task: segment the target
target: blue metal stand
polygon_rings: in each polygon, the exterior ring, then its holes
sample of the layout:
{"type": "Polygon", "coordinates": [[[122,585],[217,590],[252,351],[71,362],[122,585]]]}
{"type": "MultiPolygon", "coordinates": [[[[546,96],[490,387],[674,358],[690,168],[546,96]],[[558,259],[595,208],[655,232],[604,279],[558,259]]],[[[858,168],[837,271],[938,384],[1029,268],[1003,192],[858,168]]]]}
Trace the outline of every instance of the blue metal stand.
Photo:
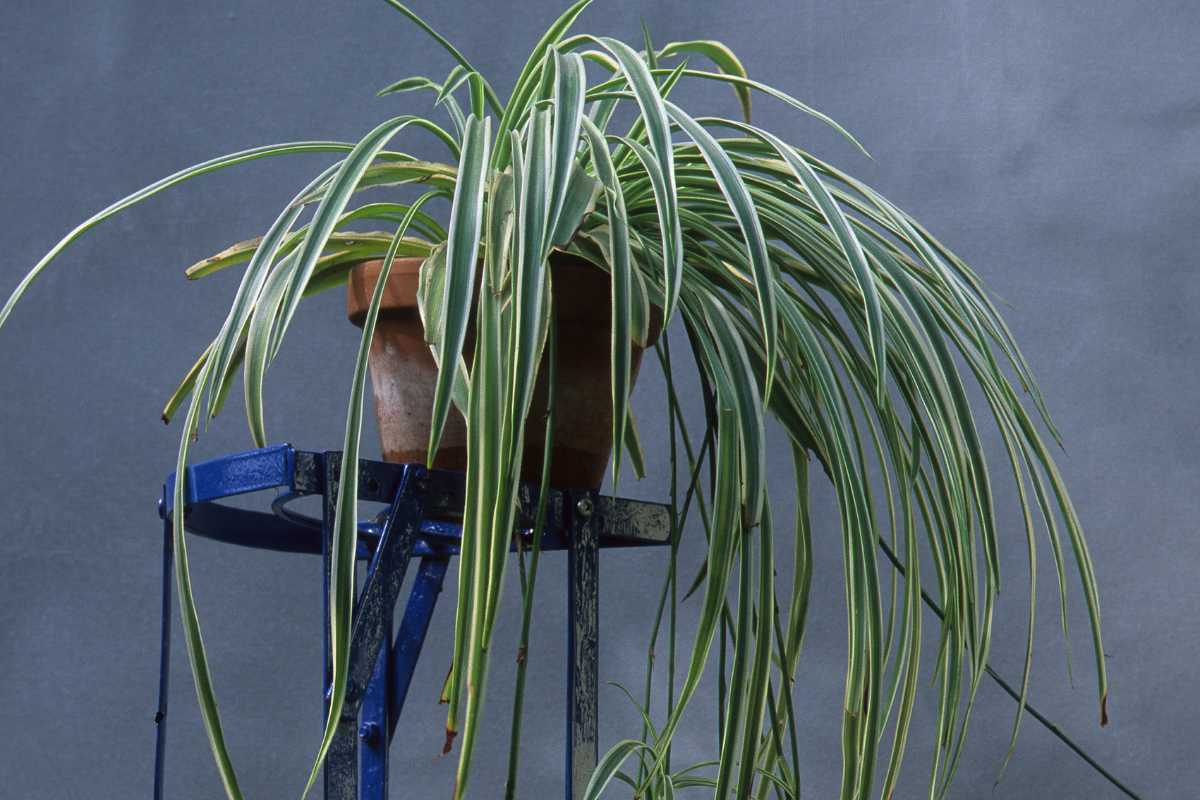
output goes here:
{"type": "MultiPolygon", "coordinates": [[[[369,563],[354,611],[347,697],[324,771],[325,800],[386,800],[388,789],[388,753],[450,559],[459,550],[462,526],[452,520],[462,515],[465,476],[412,464],[395,464],[360,459],[356,475],[360,500],[389,504],[376,520],[359,523],[358,557],[369,563]],[[420,562],[399,628],[393,638],[393,614],[410,562],[415,558],[420,562]]],[[[237,454],[190,466],[187,470],[185,524],[189,532],[219,541],[263,549],[323,555],[327,590],[336,496],[343,477],[341,452],[302,452],[285,444],[237,454]],[[215,502],[238,494],[277,489],[270,513],[225,507],[215,502]],[[289,501],[307,494],[323,497],[323,518],[315,519],[288,509],[289,501]]],[[[598,758],[598,549],[669,544],[670,520],[667,506],[603,496],[593,491],[552,490],[541,549],[567,551],[569,625],[565,798],[579,800],[598,758]]],[[[171,509],[175,476],[168,477],[158,509],[164,522],[162,628],[154,787],[155,800],[163,798],[173,559],[171,509]]],[[[530,539],[538,488],[522,486],[515,536],[530,539]]],[[[326,688],[329,684],[328,612],[325,608],[326,688]]]]}

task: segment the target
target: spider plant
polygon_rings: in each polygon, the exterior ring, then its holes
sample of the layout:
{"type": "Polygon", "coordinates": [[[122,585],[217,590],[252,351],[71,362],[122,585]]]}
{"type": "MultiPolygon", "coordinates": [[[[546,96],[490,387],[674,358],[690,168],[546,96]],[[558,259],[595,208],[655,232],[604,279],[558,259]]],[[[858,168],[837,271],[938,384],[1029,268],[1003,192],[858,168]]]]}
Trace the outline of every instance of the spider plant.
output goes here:
{"type": "MultiPolygon", "coordinates": [[[[466,794],[484,701],[495,620],[503,599],[526,417],[543,352],[552,348],[555,294],[547,259],[557,250],[580,256],[611,274],[613,483],[626,456],[641,466],[629,405],[632,345],[646,343],[653,312],[687,341],[707,407],[702,435],[691,439],[675,394],[668,337],[657,346],[667,379],[672,460],[690,480],[672,488],[676,538],[653,635],[669,607],[673,665],[678,579],[674,554],[688,510],[698,509],[707,539],[705,566],[690,586],[698,598],[698,626],[661,720],[649,715],[649,675],[643,730],[611,748],[594,773],[587,796],[597,797],[614,777],[629,782],[636,797],[670,797],[686,787],[710,787],[718,798],[799,794],[792,682],[802,650],[812,564],[808,480],[822,472],[836,493],[842,543],[848,646],[842,728],[842,797],[892,796],[905,752],[923,652],[931,643],[921,619],[922,584],[931,585],[945,610],[936,636],[938,713],[930,793],[943,796],[955,773],[977,690],[987,667],[1003,547],[1020,546],[1028,555],[1027,590],[1028,629],[1013,740],[1020,724],[1031,668],[1038,527],[1047,533],[1057,574],[1064,635],[1069,561],[1078,575],[1089,614],[1102,721],[1107,693],[1094,573],[1080,526],[1044,436],[1058,440],[1025,360],[975,272],[912,217],[848,173],[751,122],[751,97],[789,106],[859,145],[840,125],[789,94],[752,79],[727,46],[707,40],[631,44],[569,30],[590,0],[575,2],[537,40],[505,103],[465,56],[405,6],[386,0],[448,52],[456,64],[443,80],[407,76],[380,94],[424,93],[449,124],[410,114],[386,119],[357,142],[305,141],[254,148],[189,167],[116,202],[72,230],[22,280],[0,312],[1,325],[37,276],[79,236],[106,219],[180,182],[252,160],[300,153],[327,152],[334,162],[300,188],[261,237],[239,243],[187,269],[191,279],[240,266],[243,276],[221,327],[166,403],[164,420],[183,410],[176,474],[183,475],[193,437],[223,406],[240,371],[251,439],[265,445],[263,382],[304,297],[342,285],[352,264],[383,258],[349,391],[344,458],[358,456],[367,357],[384,285],[396,256],[423,257],[420,308],[438,369],[430,459],[453,403],[468,421],[469,455],[452,667],[445,685],[447,748],[458,734],[457,798],[466,794]],[[713,762],[671,771],[670,748],[716,646],[720,655],[720,737],[713,762]],[[776,585],[774,558],[782,526],[772,518],[765,473],[768,413],[785,429],[796,473],[791,585],[776,585]],[[742,119],[695,115],[670,99],[679,83],[723,83],[738,98],[742,119]],[[998,529],[993,503],[993,468],[1015,483],[1023,522],[1019,543],[998,529]],[[421,160],[391,148],[393,141],[421,130],[445,149],[445,163],[421,160]],[[359,200],[365,189],[412,184],[425,189],[413,202],[359,200]],[[1002,466],[988,464],[981,441],[980,418],[991,418],[1006,448],[1002,466]],[[437,197],[451,202],[446,228],[424,210],[437,197]],[[470,364],[463,356],[472,314],[475,340],[470,364]],[[613,125],[625,106],[634,120],[630,127],[613,125]]],[[[338,495],[331,586],[332,691],[327,724],[305,791],[312,786],[334,732],[346,691],[356,538],[356,487],[351,480],[338,495]]],[[[203,721],[227,794],[242,796],[222,729],[189,575],[182,480],[175,482],[174,533],[181,614],[203,721]]],[[[519,687],[514,712],[513,765],[521,712],[519,687]]],[[[521,562],[526,599],[535,573],[521,562]]]]}

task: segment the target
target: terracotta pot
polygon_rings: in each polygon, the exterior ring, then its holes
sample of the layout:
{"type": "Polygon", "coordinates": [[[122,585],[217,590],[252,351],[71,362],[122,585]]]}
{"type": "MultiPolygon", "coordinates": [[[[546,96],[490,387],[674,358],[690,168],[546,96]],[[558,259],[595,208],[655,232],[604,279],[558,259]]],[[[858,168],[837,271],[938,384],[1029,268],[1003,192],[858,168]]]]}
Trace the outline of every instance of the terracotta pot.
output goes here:
{"type": "MultiPolygon", "coordinates": [[[[600,488],[611,451],[611,379],[610,350],[611,305],[610,274],[580,259],[556,253],[551,259],[554,301],[558,316],[556,410],[551,481],[556,488],[600,488]]],[[[384,458],[396,463],[425,462],[437,368],[426,343],[416,300],[420,259],[397,259],[392,266],[371,348],[370,373],[384,458]]],[[[526,427],[522,480],[536,482],[540,477],[545,428],[546,368],[543,361],[526,427]]],[[[376,260],[358,265],[349,274],[346,310],[351,321],[361,328],[382,263],[376,260]]],[[[466,470],[466,425],[461,413],[452,406],[433,467],[454,470],[466,470]]],[[[635,380],[642,357],[642,348],[634,345],[632,365],[635,380]]],[[[465,345],[467,364],[473,351],[475,334],[472,324],[465,345]]]]}

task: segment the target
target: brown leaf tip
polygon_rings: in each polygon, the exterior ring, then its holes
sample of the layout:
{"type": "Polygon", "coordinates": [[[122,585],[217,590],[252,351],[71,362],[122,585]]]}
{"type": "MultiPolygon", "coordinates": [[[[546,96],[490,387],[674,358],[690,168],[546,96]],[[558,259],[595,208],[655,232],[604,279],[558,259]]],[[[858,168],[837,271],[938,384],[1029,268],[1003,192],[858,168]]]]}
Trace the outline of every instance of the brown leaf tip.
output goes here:
{"type": "Polygon", "coordinates": [[[1101,696],[1100,709],[1101,714],[1100,721],[1101,727],[1105,727],[1109,724],[1109,719],[1107,711],[1107,693],[1101,696]]]}
{"type": "Polygon", "coordinates": [[[445,739],[442,751],[442,755],[446,755],[450,753],[452,749],[454,739],[457,735],[457,731],[447,728],[445,734],[445,739]]]}

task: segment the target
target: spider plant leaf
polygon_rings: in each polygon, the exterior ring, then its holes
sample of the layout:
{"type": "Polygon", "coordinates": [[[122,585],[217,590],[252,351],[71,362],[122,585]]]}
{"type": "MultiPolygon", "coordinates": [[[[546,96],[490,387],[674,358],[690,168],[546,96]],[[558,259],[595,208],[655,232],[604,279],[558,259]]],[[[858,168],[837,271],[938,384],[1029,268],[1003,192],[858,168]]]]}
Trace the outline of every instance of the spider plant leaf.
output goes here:
{"type": "Polygon", "coordinates": [[[733,664],[729,679],[729,687],[720,745],[720,759],[714,796],[715,800],[726,800],[732,787],[738,796],[746,796],[748,787],[734,787],[735,775],[735,765],[738,755],[738,740],[746,710],[750,664],[752,656],[753,626],[753,571],[750,542],[747,538],[741,545],[739,572],[738,613],[733,664]]]}
{"type": "MultiPolygon", "coordinates": [[[[772,628],[775,617],[773,541],[769,507],[764,510],[759,529],[757,593],[755,627],[753,631],[748,631],[755,645],[754,659],[747,677],[745,723],[742,736],[740,768],[736,784],[740,792],[748,794],[753,785],[756,764],[758,764],[758,750],[770,681],[772,628]]],[[[748,558],[750,548],[744,547],[743,558],[748,558]]]]}
{"type": "MultiPolygon", "coordinates": [[[[667,196],[666,180],[654,155],[646,146],[635,140],[625,137],[620,137],[619,141],[631,152],[645,171],[655,199],[655,213],[659,226],[659,230],[665,230],[667,224],[665,212],[657,199],[667,196]]],[[[636,228],[631,228],[631,234],[639,241],[645,237],[638,235],[636,228]]],[[[662,301],[665,307],[666,299],[664,283],[662,301]]],[[[664,315],[663,330],[668,324],[664,315]]],[[[682,280],[682,267],[679,274],[682,280]]],[[[666,253],[666,249],[662,248],[661,252],[666,253]]],[[[666,271],[662,277],[666,278],[666,271]]],[[[648,309],[646,318],[648,322],[648,309]]]]}
{"type": "Polygon", "coordinates": [[[426,89],[440,93],[441,85],[426,76],[410,76],[391,83],[376,93],[380,97],[396,93],[404,93],[426,89]]]}
{"type": "Polygon", "coordinates": [[[887,381],[887,352],[881,304],[875,278],[859,240],[839,205],[811,166],[788,145],[776,136],[765,130],[727,120],[719,123],[745,132],[760,138],[774,148],[818,206],[830,229],[836,238],[843,254],[852,267],[866,309],[868,338],[876,375],[876,396],[881,404],[887,381]]]}
{"type": "Polygon", "coordinates": [[[465,81],[471,72],[460,64],[453,67],[451,71],[441,85],[435,98],[435,105],[440,105],[465,81]]]}
{"type": "Polygon", "coordinates": [[[207,276],[231,266],[247,262],[257,249],[263,237],[256,237],[251,239],[240,241],[233,244],[213,255],[194,263],[185,269],[185,276],[190,280],[195,280],[207,276]]]}
{"type": "Polygon", "coordinates": [[[575,171],[575,157],[579,146],[580,128],[584,110],[585,73],[582,59],[575,53],[562,54],[552,50],[555,78],[553,93],[554,109],[552,128],[552,186],[550,194],[549,224],[547,228],[547,244],[553,242],[567,193],[567,189],[575,171]]]}
{"type": "MultiPolygon", "coordinates": [[[[381,97],[393,94],[424,90],[432,91],[437,97],[441,95],[443,85],[425,76],[411,76],[390,84],[377,92],[377,96],[381,97]]],[[[451,118],[456,130],[461,138],[464,127],[465,118],[456,101],[450,96],[441,101],[451,118]]],[[[483,90],[473,82],[472,87],[473,108],[475,104],[475,92],[483,90]]],[[[455,160],[458,160],[458,150],[456,142],[452,148],[455,160]]]]}
{"type": "MultiPolygon", "coordinates": [[[[419,311],[427,342],[436,364],[441,367],[443,350],[440,333],[444,326],[444,311],[443,306],[446,278],[446,248],[443,244],[436,247],[422,263],[419,273],[417,297],[419,311]]],[[[462,413],[466,413],[469,388],[469,378],[464,359],[460,356],[457,362],[455,378],[451,390],[451,400],[462,413]]]]}
{"type": "Polygon", "coordinates": [[[621,692],[638,713],[652,742],[657,739],[657,733],[648,709],[637,701],[630,690],[622,684],[611,680],[608,684],[621,692]]]}
{"type": "Polygon", "coordinates": [[[644,55],[648,68],[652,71],[658,68],[658,55],[653,45],[649,29],[643,17],[640,21],[640,25],[643,36],[644,55]]]}
{"type": "MultiPolygon", "coordinates": [[[[487,653],[483,637],[487,599],[491,584],[491,536],[497,533],[491,524],[502,482],[503,411],[505,394],[502,353],[502,317],[501,300],[491,283],[480,294],[477,340],[468,399],[467,429],[469,440],[467,475],[467,497],[464,509],[462,554],[460,562],[454,655],[445,695],[448,706],[444,753],[448,753],[454,736],[458,734],[463,684],[467,685],[467,707],[455,791],[456,798],[465,792],[476,733],[480,697],[486,672],[487,653]]],[[[507,541],[507,528],[498,534],[507,541]]]]}
{"type": "Polygon", "coordinates": [[[78,225],[41,258],[37,264],[26,274],[8,298],[0,312],[0,328],[4,325],[16,304],[46,267],[64,250],[85,233],[100,223],[128,208],[166,189],[195,177],[261,158],[306,153],[345,153],[354,146],[338,142],[311,141],[270,145],[248,149],[209,160],[186,168],[157,181],[115,202],[78,225]]]}
{"type": "Polygon", "coordinates": [[[511,287],[511,303],[508,310],[508,341],[503,363],[507,369],[507,396],[502,415],[503,427],[500,447],[500,478],[494,506],[489,570],[493,578],[487,588],[482,642],[490,637],[498,607],[503,574],[510,542],[507,532],[512,526],[513,506],[523,446],[524,430],[548,330],[550,305],[547,235],[552,198],[552,113],[547,109],[538,109],[530,119],[526,152],[519,162],[522,167],[521,179],[515,186],[518,192],[518,215],[514,242],[517,252],[511,287]]]}
{"type": "Polygon", "coordinates": [[[260,241],[245,271],[224,323],[216,338],[212,352],[213,372],[206,401],[210,417],[215,415],[213,390],[225,384],[234,350],[243,339],[247,321],[278,252],[304,207],[299,201],[317,187],[323,184],[340,166],[340,162],[323,171],[298,193],[294,199],[275,220],[260,241]]]}
{"type": "Polygon", "coordinates": [[[220,414],[236,380],[237,374],[243,364],[245,351],[245,335],[243,335],[234,351],[226,373],[215,393],[214,399],[209,408],[209,417],[214,418],[220,414]]]}
{"type": "MultiPolygon", "coordinates": [[[[700,55],[708,59],[723,73],[747,79],[748,75],[743,65],[734,52],[721,42],[713,40],[691,40],[671,42],[665,45],[659,53],[659,57],[666,58],[683,53],[691,53],[700,55]]],[[[744,84],[733,84],[734,91],[739,101],[745,122],[749,122],[751,118],[751,96],[750,87],[744,84]]]]}
{"type": "Polygon", "coordinates": [[[456,800],[464,796],[469,778],[490,657],[489,644],[500,597],[510,541],[524,425],[537,366],[545,340],[548,301],[545,243],[550,190],[551,138],[550,110],[538,109],[529,120],[527,150],[523,157],[519,143],[513,150],[513,189],[517,213],[513,237],[515,267],[511,275],[500,275],[509,287],[502,298],[492,283],[481,296],[476,362],[472,372],[468,430],[475,459],[468,458],[467,485],[472,495],[464,521],[464,531],[470,530],[471,584],[460,586],[459,602],[469,604],[464,622],[468,626],[463,646],[456,649],[447,726],[450,731],[457,729],[460,691],[464,678],[468,689],[455,791],[456,800]]]}
{"type": "Polygon", "coordinates": [[[741,504],[738,482],[738,434],[734,407],[728,399],[718,397],[719,407],[716,412],[717,447],[714,461],[716,470],[712,532],[708,547],[706,584],[687,673],[673,709],[661,729],[659,740],[655,748],[655,760],[661,763],[684,711],[699,685],[721,615],[731,566],[737,553],[742,530],[739,512],[741,504]]]}
{"type": "Polygon", "coordinates": [[[472,307],[477,261],[481,235],[486,171],[490,146],[490,118],[481,120],[473,116],[468,119],[448,230],[445,286],[442,301],[441,330],[437,333],[442,357],[435,387],[427,463],[432,464],[438,448],[449,410],[449,405],[472,307]]]}
{"type": "Polygon", "coordinates": [[[272,272],[264,286],[263,291],[251,317],[247,334],[243,373],[244,406],[249,430],[256,447],[265,447],[267,443],[263,397],[263,383],[270,355],[270,339],[286,290],[293,279],[296,267],[296,257],[294,253],[281,261],[272,272]]]}
{"type": "MultiPolygon", "coordinates": [[[[222,270],[250,261],[262,240],[262,236],[233,244],[213,256],[194,263],[185,270],[187,280],[199,280],[222,270]]],[[[386,252],[391,236],[378,231],[332,233],[321,260],[340,252],[348,255],[350,250],[361,251],[360,244],[370,249],[375,245],[380,258],[386,252]]],[[[425,257],[431,249],[428,239],[443,241],[446,235],[434,219],[422,213],[414,221],[413,228],[420,228],[423,238],[406,237],[398,253],[398,257],[425,257]]],[[[407,204],[378,203],[366,205],[344,215],[338,224],[338,228],[360,219],[371,219],[397,223],[402,219],[408,208],[407,204]]],[[[305,226],[291,234],[278,250],[277,255],[281,257],[292,252],[303,240],[306,230],[305,226]]]]}
{"type": "Polygon", "coordinates": [[[231,800],[241,800],[242,795],[225,741],[210,670],[204,646],[190,575],[185,520],[188,451],[193,437],[198,430],[204,388],[211,374],[211,362],[206,362],[192,395],[182,429],[176,461],[175,477],[172,495],[172,534],[175,557],[175,576],[183,633],[202,719],[211,750],[227,797],[231,800]]]}
{"type": "Polygon", "coordinates": [[[358,526],[357,513],[358,493],[357,468],[361,434],[364,394],[369,356],[379,310],[393,263],[408,226],[420,205],[413,203],[408,216],[398,228],[383,262],[365,317],[353,374],[343,447],[343,479],[338,487],[330,572],[330,637],[331,683],[325,732],[302,796],[306,796],[315,782],[337,729],[346,697],[352,627],[352,615],[356,591],[355,572],[358,526]]]}
{"type": "Polygon", "coordinates": [[[730,158],[711,134],[679,107],[668,101],[665,106],[671,117],[696,144],[709,167],[736,220],[744,241],[751,268],[757,301],[760,329],[766,354],[766,372],[763,391],[764,402],[768,402],[778,360],[777,315],[775,293],[777,274],[770,261],[762,228],[753,200],[740,174],[730,158]]]}
{"type": "Polygon", "coordinates": [[[410,116],[399,116],[380,124],[359,141],[343,161],[323,192],[304,239],[298,251],[294,278],[285,293],[272,336],[271,349],[272,357],[276,353],[300,303],[304,289],[327,242],[349,201],[369,167],[389,141],[402,130],[420,118],[410,116]]]}
{"type": "Polygon", "coordinates": [[[469,88],[472,114],[478,118],[483,118],[486,114],[486,101],[487,81],[477,72],[472,72],[467,77],[469,88]]]}
{"type": "Polygon", "coordinates": [[[713,348],[707,336],[698,337],[708,359],[724,366],[715,381],[732,400],[737,408],[743,513],[743,525],[748,528],[758,524],[765,501],[766,489],[766,437],[762,410],[763,404],[756,389],[752,369],[742,338],[735,327],[728,310],[710,297],[704,297],[706,322],[713,333],[713,348]]]}
{"type": "MultiPolygon", "coordinates": [[[[441,189],[447,194],[452,194],[456,177],[455,168],[441,163],[419,161],[415,159],[393,160],[380,157],[379,161],[366,169],[357,181],[354,192],[374,187],[395,186],[417,183],[441,189]]],[[[304,204],[322,199],[325,190],[322,189],[303,199],[304,204]]]]}
{"type": "Polygon", "coordinates": [[[516,425],[523,420],[530,401],[540,355],[540,332],[545,323],[543,312],[546,281],[546,232],[550,222],[552,145],[551,136],[551,112],[541,109],[530,119],[530,132],[520,189],[517,247],[518,253],[513,279],[513,328],[511,334],[511,371],[509,382],[508,418],[516,425]]]}
{"type": "Polygon", "coordinates": [[[582,169],[578,163],[573,163],[570,180],[566,187],[562,204],[551,240],[553,246],[560,249],[565,249],[580,230],[588,216],[595,210],[596,202],[602,190],[601,184],[582,169]]]}
{"type": "Polygon", "coordinates": [[[175,413],[191,393],[192,389],[205,365],[212,350],[211,343],[202,353],[185,375],[164,405],[160,417],[164,424],[169,424],[175,413]]]}
{"type": "MultiPolygon", "coordinates": [[[[397,0],[384,0],[391,6],[401,13],[425,32],[458,62],[465,69],[476,71],[472,65],[460,51],[419,16],[397,0]]],[[[485,95],[488,105],[492,108],[493,112],[499,114],[503,112],[503,108],[491,87],[485,83],[485,95]]]]}
{"type": "Polygon", "coordinates": [[[622,189],[602,132],[590,120],[584,119],[583,123],[597,176],[604,187],[609,224],[608,250],[610,255],[611,293],[611,379],[613,463],[613,486],[617,487],[625,438],[632,378],[632,322],[631,273],[633,269],[629,241],[628,223],[622,189]]]}
{"type": "Polygon", "coordinates": [[[590,4],[591,0],[577,0],[562,13],[543,34],[534,46],[514,85],[513,93],[503,111],[497,130],[497,145],[493,154],[492,169],[501,169],[509,164],[512,156],[509,134],[520,127],[520,122],[526,115],[539,80],[538,76],[547,53],[554,45],[558,43],[583,10],[590,4]]]}
{"type": "MultiPolygon", "coordinates": [[[[454,92],[464,83],[469,84],[472,114],[481,119],[485,116],[485,91],[486,83],[480,74],[456,65],[438,90],[434,106],[445,105],[449,110],[461,137],[465,129],[465,120],[453,96],[454,92]]],[[[459,156],[456,142],[452,146],[456,160],[459,156]]]]}
{"type": "Polygon", "coordinates": [[[781,101],[794,108],[820,121],[830,127],[869,158],[870,154],[857,138],[829,116],[806,104],[787,93],[781,91],[767,84],[730,72],[715,73],[702,70],[685,69],[684,76],[733,84],[735,87],[755,90],[781,101]]]}
{"type": "Polygon", "coordinates": [[[618,742],[611,747],[600,760],[592,774],[584,793],[584,800],[598,800],[601,796],[626,759],[640,750],[649,750],[645,744],[636,740],[626,739],[618,742]]]}
{"type": "Polygon", "coordinates": [[[624,438],[624,446],[627,453],[636,478],[640,481],[646,477],[645,457],[644,450],[636,421],[631,409],[627,413],[627,421],[624,438]]]}
{"type": "MultiPolygon", "coordinates": [[[[270,347],[271,336],[287,287],[295,280],[296,255],[294,251],[280,261],[266,281],[249,321],[244,358],[243,373],[244,406],[251,437],[257,447],[267,446],[264,418],[263,383],[271,352],[270,347]]],[[[305,296],[342,284],[350,267],[363,261],[384,257],[390,245],[378,250],[356,246],[337,251],[320,259],[312,277],[304,290],[305,296]]],[[[420,250],[405,251],[411,241],[405,238],[398,247],[398,255],[425,256],[428,251],[420,250]]],[[[420,215],[419,208],[428,198],[421,198],[415,204],[414,214],[420,215]]],[[[439,191],[429,196],[441,196],[439,191]]]]}
{"type": "MultiPolygon", "coordinates": [[[[353,222],[364,220],[382,221],[398,224],[409,210],[409,203],[376,202],[362,205],[344,214],[337,225],[339,229],[353,222]]],[[[410,228],[426,241],[428,251],[428,241],[443,242],[446,238],[446,232],[436,219],[421,210],[414,218],[410,228]]],[[[398,257],[414,255],[411,245],[420,240],[415,237],[407,237],[398,252],[398,257]]]]}
{"type": "Polygon", "coordinates": [[[646,128],[650,151],[653,155],[662,177],[654,186],[659,215],[664,269],[664,328],[670,323],[678,300],[682,278],[683,250],[676,189],[674,156],[665,102],[647,66],[634,50],[624,43],[605,37],[591,39],[607,50],[617,59],[633,93],[646,128]]]}

